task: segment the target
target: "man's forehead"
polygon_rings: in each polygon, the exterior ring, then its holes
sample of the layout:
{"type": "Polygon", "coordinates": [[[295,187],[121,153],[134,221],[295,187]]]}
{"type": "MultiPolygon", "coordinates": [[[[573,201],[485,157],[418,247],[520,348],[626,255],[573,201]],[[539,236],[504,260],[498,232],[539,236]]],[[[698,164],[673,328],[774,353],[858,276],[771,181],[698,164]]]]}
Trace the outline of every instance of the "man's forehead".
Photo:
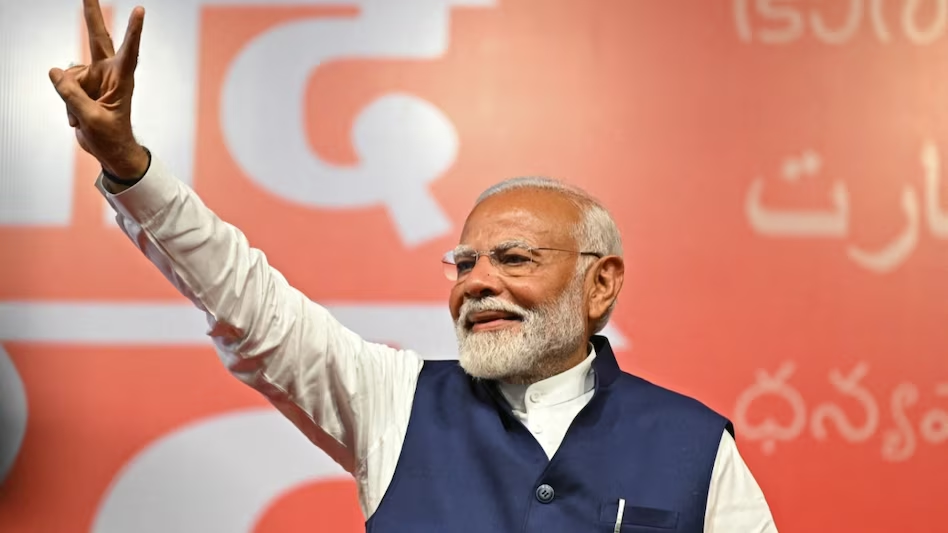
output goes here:
{"type": "Polygon", "coordinates": [[[494,246],[507,241],[521,241],[532,246],[559,244],[559,246],[573,242],[573,231],[579,220],[579,210],[561,194],[551,191],[536,189],[520,189],[503,192],[487,198],[474,208],[467,219],[461,235],[460,244],[476,246],[494,246]]]}

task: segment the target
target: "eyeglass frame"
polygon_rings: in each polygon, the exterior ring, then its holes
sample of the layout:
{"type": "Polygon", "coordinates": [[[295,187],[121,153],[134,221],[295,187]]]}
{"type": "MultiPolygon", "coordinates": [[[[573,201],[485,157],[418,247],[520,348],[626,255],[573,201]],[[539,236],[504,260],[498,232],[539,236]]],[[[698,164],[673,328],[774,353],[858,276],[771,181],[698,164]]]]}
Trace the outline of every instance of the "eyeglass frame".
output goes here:
{"type": "Polygon", "coordinates": [[[546,247],[536,247],[522,241],[508,241],[498,245],[491,249],[482,251],[460,246],[445,253],[442,257],[443,272],[447,280],[457,282],[463,277],[457,272],[457,264],[453,259],[458,253],[473,253],[473,264],[476,265],[480,258],[486,256],[496,269],[503,271],[504,266],[500,263],[496,255],[497,251],[505,251],[515,248],[521,248],[529,252],[530,262],[537,267],[542,265],[536,261],[536,251],[555,251],[576,254],[583,256],[591,256],[601,259],[607,255],[598,252],[574,250],[546,247]],[[453,261],[446,260],[450,253],[453,261]],[[448,266],[454,266],[454,269],[443,268],[448,266]],[[454,276],[450,275],[448,271],[454,271],[454,276]]]}

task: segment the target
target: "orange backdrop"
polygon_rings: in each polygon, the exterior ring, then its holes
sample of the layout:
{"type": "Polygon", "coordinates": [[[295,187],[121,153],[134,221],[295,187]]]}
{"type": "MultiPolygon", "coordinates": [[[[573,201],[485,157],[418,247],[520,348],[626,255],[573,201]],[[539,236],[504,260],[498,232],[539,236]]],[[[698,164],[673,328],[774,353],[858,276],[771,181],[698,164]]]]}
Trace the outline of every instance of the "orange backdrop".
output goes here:
{"type": "MultiPolygon", "coordinates": [[[[139,136],[227,220],[239,226],[289,280],[369,339],[418,348],[431,357],[452,357],[454,348],[439,257],[453,246],[474,197],[491,183],[511,175],[548,174],[579,184],[606,201],[623,230],[629,273],[611,328],[622,368],[699,398],[734,419],[739,447],[766,493],[781,532],[939,532],[948,531],[948,261],[948,1],[458,0],[237,2],[147,1],[135,116],[139,136]]],[[[93,184],[98,166],[76,148],[44,71],[82,55],[81,11],[74,1],[52,1],[58,13],[25,5],[0,7],[0,28],[28,39],[44,22],[62,43],[5,50],[21,59],[0,82],[9,112],[1,125],[0,182],[7,189],[0,227],[0,526],[2,532],[222,531],[247,532],[359,531],[362,526],[353,484],[260,398],[226,374],[205,337],[205,322],[110,223],[93,184]]],[[[117,3],[109,9],[119,37],[132,4],[117,3]]]]}

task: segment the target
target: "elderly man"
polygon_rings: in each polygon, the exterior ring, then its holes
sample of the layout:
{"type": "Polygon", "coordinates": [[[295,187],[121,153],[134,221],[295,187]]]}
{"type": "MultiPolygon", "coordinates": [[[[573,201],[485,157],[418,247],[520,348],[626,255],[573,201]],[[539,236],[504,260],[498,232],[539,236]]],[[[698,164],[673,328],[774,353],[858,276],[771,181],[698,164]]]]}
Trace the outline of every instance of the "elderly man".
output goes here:
{"type": "Polygon", "coordinates": [[[591,531],[772,532],[776,529],[761,491],[738,454],[729,421],[697,402],[620,371],[607,339],[597,335],[607,321],[622,286],[624,270],[619,232],[607,211],[586,193],[551,180],[528,178],[503,182],[483,194],[466,220],[458,247],[444,256],[445,275],[455,282],[448,301],[459,339],[460,361],[424,361],[418,354],[365,341],[338,323],[327,311],[290,286],[236,228],[221,220],[131,135],[130,104],[144,9],[134,9],[122,48],[115,54],[96,0],[84,0],[93,63],[49,73],[81,146],[98,159],[104,169],[97,183],[129,237],[177,288],[208,314],[212,336],[225,364],[239,379],[261,392],[317,445],[354,476],[369,532],[591,531]]]}

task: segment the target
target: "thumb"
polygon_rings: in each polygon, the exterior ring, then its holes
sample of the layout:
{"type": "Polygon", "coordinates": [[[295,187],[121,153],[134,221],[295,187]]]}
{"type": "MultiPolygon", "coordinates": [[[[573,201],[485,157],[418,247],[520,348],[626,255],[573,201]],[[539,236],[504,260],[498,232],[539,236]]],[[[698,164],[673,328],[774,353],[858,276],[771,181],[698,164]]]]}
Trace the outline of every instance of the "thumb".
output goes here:
{"type": "MultiPolygon", "coordinates": [[[[52,68],[49,73],[49,77],[52,82],[54,86],[60,82],[64,74],[63,70],[56,68],[52,68]]],[[[79,126],[78,120],[72,113],[67,110],[67,116],[70,126],[74,128],[79,126]]]]}
{"type": "Polygon", "coordinates": [[[55,89],[65,103],[69,115],[73,116],[81,122],[84,122],[91,118],[100,111],[98,106],[95,101],[91,99],[81,87],[75,77],[73,73],[67,73],[58,68],[54,68],[49,71],[49,77],[55,89]]]}
{"type": "Polygon", "coordinates": [[[62,79],[64,75],[64,71],[58,68],[52,68],[49,72],[49,78],[55,87],[62,79]]]}

